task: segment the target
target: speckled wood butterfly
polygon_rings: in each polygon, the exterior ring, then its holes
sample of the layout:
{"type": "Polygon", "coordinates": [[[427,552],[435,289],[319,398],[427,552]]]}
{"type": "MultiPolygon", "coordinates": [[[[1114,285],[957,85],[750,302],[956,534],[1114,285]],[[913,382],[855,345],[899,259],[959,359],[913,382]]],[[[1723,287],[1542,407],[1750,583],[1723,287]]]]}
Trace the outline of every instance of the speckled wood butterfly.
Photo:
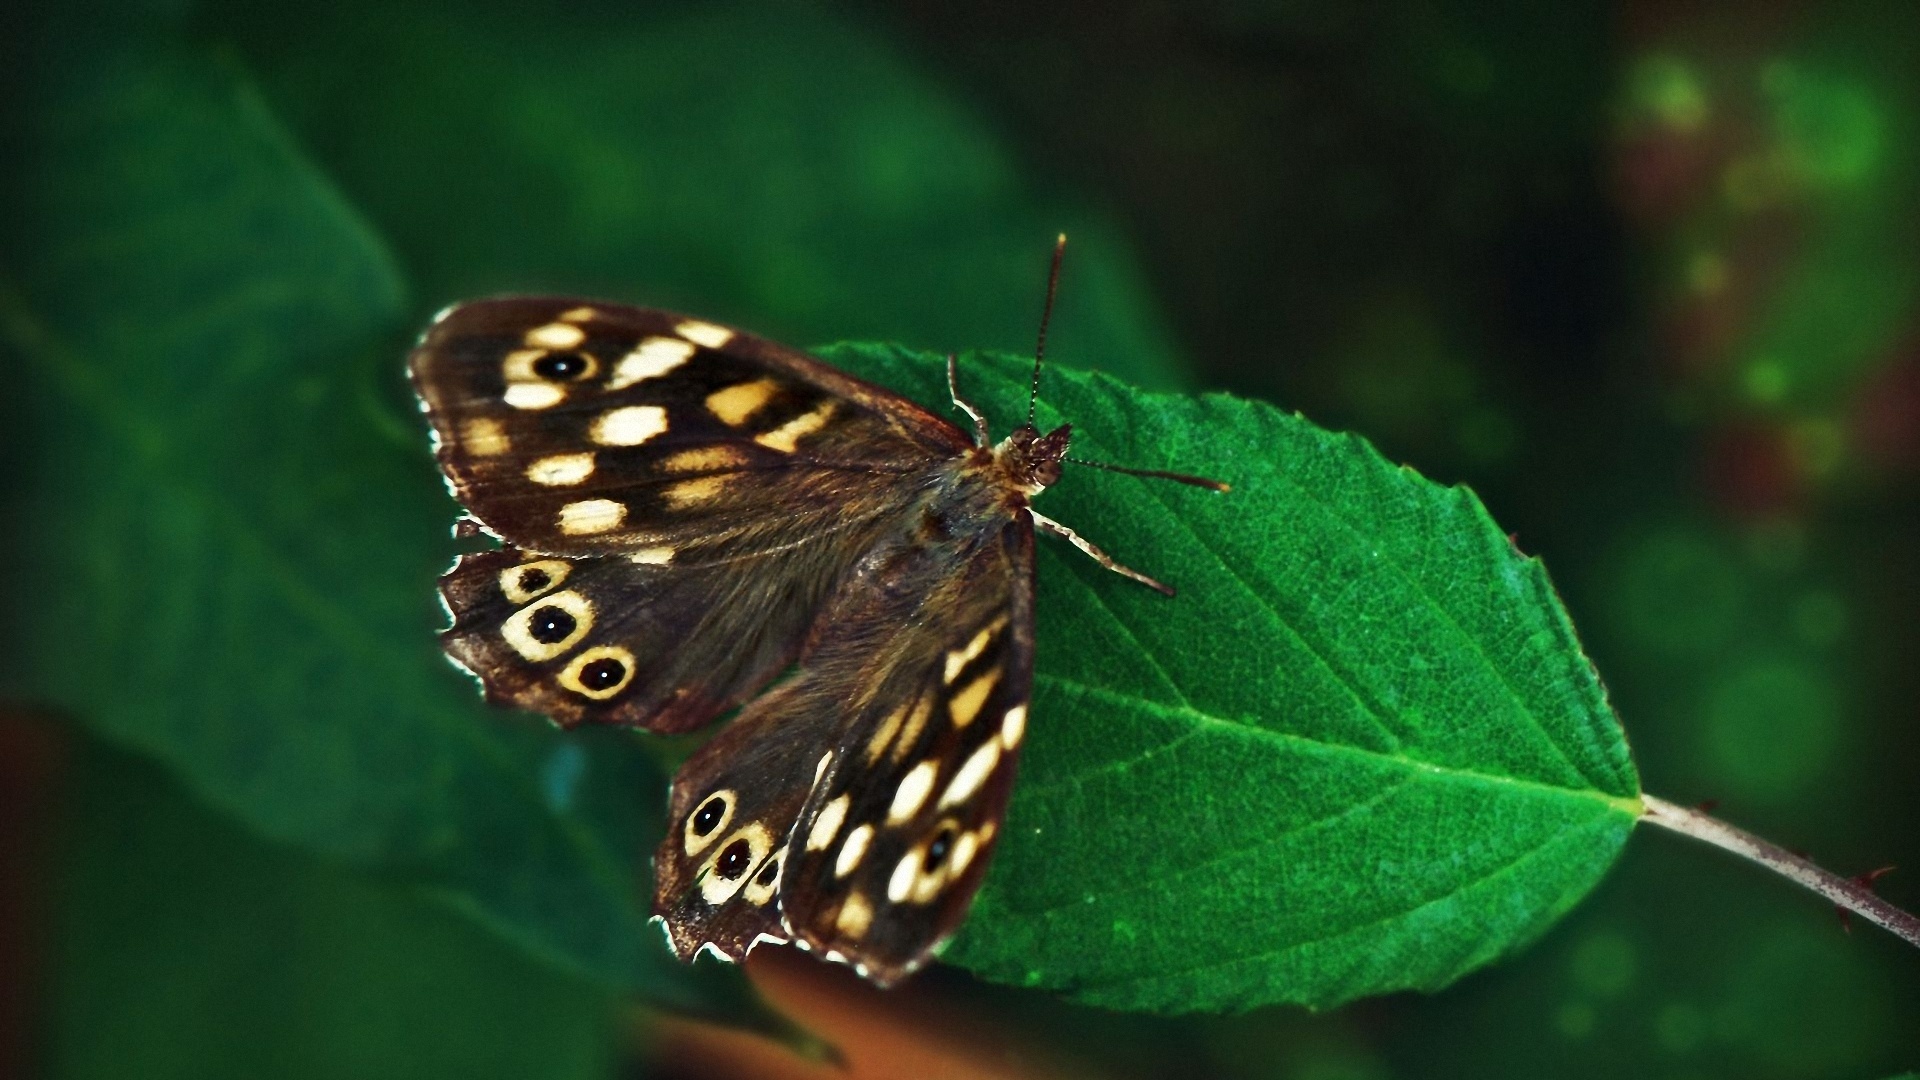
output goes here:
{"type": "MultiPolygon", "coordinates": [[[[795,942],[887,984],[922,964],[961,923],[994,847],[1026,726],[1033,662],[1033,529],[1056,532],[1109,567],[1171,595],[1169,588],[1115,563],[1068,529],[1029,509],[1029,500],[1060,477],[1070,427],[1041,434],[1029,420],[996,444],[947,371],[954,404],[973,420],[973,435],[901,397],[770,340],[670,312],[567,298],[525,297],[467,302],[440,315],[410,358],[412,377],[436,436],[438,460],[472,525],[502,540],[500,548],[462,556],[440,585],[454,623],[442,636],[448,654],[480,679],[488,700],[546,713],[562,725],[614,724],[684,733],[745,702],[737,718],[684,764],[673,781],[668,834],[655,856],[655,912],[682,958],[704,949],[735,960],[761,941],[795,942]]],[[[1194,477],[1122,469],[1223,489],[1194,477]]],[[[1056,246],[1047,309],[1060,268],[1056,246]]]]}

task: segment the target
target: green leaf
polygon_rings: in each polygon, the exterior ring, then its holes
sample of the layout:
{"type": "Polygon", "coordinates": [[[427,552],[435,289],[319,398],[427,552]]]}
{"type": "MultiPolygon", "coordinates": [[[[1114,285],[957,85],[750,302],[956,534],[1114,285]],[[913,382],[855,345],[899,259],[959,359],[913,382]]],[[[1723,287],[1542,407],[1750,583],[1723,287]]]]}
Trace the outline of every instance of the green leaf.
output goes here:
{"type": "Polygon", "coordinates": [[[89,748],[70,773],[73,824],[54,901],[57,923],[48,1073],[73,1080],[275,1078],[460,1078],[484,1075],[584,1079],[606,1075],[618,1033],[619,1001],[606,987],[544,966],[414,889],[373,883],[252,837],[194,803],[144,762],[89,748]]]}
{"type": "MultiPolygon", "coordinates": [[[[1181,589],[1172,601],[1125,581],[1056,541],[1040,541],[1037,678],[1030,741],[997,861],[950,960],[994,979],[1051,987],[1107,1007],[1160,1011],[1219,1010],[1285,1001],[1320,1007],[1401,988],[1435,989],[1531,940],[1588,891],[1616,855],[1641,809],[1623,734],[1539,562],[1519,554],[1472,494],[1389,464],[1359,437],[1329,433],[1259,402],[1143,394],[1102,376],[1048,371],[1039,422],[1074,421],[1076,454],[1097,460],[1210,475],[1234,485],[1227,495],[1073,467],[1038,507],[1128,563],[1181,589]]],[[[829,349],[830,360],[933,404],[946,396],[938,359],[876,346],[829,349]]],[[[1022,416],[1029,360],[982,355],[962,361],[962,389],[1005,425],[1022,416]]]]}

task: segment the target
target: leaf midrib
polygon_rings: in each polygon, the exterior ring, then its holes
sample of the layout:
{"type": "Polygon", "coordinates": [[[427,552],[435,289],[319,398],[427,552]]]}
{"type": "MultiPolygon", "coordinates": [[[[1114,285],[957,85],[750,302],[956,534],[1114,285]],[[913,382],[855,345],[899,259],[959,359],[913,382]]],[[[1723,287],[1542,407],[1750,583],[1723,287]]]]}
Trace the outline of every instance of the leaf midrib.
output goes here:
{"type": "MultiPolygon", "coordinates": [[[[1036,683],[1047,684],[1120,707],[1127,707],[1194,728],[1219,728],[1239,737],[1269,740],[1316,753],[1362,758],[1400,768],[1425,772],[1452,779],[1520,789],[1535,795],[1591,801],[1636,818],[1645,810],[1640,799],[1615,796],[1593,787],[1570,787],[1543,781],[1437,763],[1400,753],[1389,753],[1349,744],[1329,742],[1208,713],[1190,705],[1171,705],[1050,674],[1036,674],[1036,683]]],[[[1025,786],[1024,794],[1031,795],[1080,781],[1085,777],[1100,772],[1129,767],[1144,756],[1108,762],[1051,784],[1025,786]]],[[[1151,748],[1148,753],[1162,752],[1164,745],[1151,748]]]]}

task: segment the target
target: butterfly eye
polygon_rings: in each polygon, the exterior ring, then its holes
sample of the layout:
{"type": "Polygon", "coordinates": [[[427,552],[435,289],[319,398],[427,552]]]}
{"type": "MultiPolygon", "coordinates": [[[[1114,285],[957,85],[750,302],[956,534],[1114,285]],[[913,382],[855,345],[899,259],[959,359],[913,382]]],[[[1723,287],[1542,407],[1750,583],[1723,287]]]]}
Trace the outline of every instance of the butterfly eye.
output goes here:
{"type": "Polygon", "coordinates": [[[542,560],[509,567],[499,576],[499,585],[507,600],[516,605],[524,604],[561,584],[567,577],[572,567],[562,560],[542,560]]]}
{"type": "Polygon", "coordinates": [[[589,357],[577,352],[552,352],[538,358],[530,365],[535,375],[552,382],[562,382],[575,380],[586,374],[592,365],[589,357]]]}
{"type": "Polygon", "coordinates": [[[546,605],[535,611],[528,623],[528,633],[534,640],[550,645],[564,641],[573,634],[577,626],[575,618],[557,605],[546,605]]]}
{"type": "Polygon", "coordinates": [[[924,862],[925,871],[930,872],[942,865],[951,852],[955,838],[955,830],[950,826],[942,828],[930,843],[927,849],[924,862]]]}
{"type": "Polygon", "coordinates": [[[579,680],[583,686],[592,691],[606,691],[620,684],[626,676],[627,670],[625,662],[617,658],[605,657],[591,662],[583,667],[579,675],[579,680]]]}
{"type": "Polygon", "coordinates": [[[549,595],[532,606],[521,609],[502,624],[501,632],[508,644],[525,659],[536,662],[551,660],[564,654],[586,635],[594,623],[594,610],[592,604],[576,592],[569,590],[549,595]]]}
{"type": "Polygon", "coordinates": [[[702,837],[710,835],[719,827],[728,808],[728,801],[721,796],[717,795],[708,799],[695,814],[690,825],[693,834],[702,837]]]}
{"type": "Polygon", "coordinates": [[[743,838],[735,841],[722,851],[714,867],[714,873],[722,879],[730,881],[736,879],[746,872],[752,861],[752,849],[748,841],[743,838]]]}
{"type": "Polygon", "coordinates": [[[694,855],[706,847],[727,825],[732,816],[736,796],[729,789],[713,793],[688,817],[685,829],[684,844],[689,855],[694,855]]]}
{"type": "MultiPolygon", "coordinates": [[[[620,693],[632,682],[635,672],[634,657],[625,647],[602,645],[588,648],[576,654],[555,680],[562,687],[596,701],[605,701],[620,693]]],[[[576,631],[576,639],[585,631],[576,631]]]]}

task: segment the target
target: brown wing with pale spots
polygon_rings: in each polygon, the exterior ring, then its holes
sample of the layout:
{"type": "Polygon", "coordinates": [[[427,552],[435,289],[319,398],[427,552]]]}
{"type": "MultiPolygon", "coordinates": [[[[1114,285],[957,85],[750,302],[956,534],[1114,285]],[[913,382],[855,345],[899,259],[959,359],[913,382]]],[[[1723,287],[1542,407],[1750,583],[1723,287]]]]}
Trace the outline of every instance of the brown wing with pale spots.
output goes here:
{"type": "Polygon", "coordinates": [[[780,566],[761,572],[749,564],[774,558],[762,555],[735,563],[678,568],[612,557],[558,558],[508,548],[465,555],[441,581],[441,594],[455,621],[441,639],[450,656],[480,679],[489,701],[547,714],[563,725],[598,723],[636,726],[663,732],[691,731],[744,700],[796,658],[815,613],[849,557],[837,544],[811,543],[780,553],[780,566]]]}
{"type": "Polygon", "coordinates": [[[982,539],[961,568],[909,557],[889,572],[920,586],[917,618],[895,618],[876,590],[848,596],[849,606],[829,626],[865,627],[885,623],[891,638],[878,644],[865,634],[822,640],[807,662],[811,679],[844,702],[845,727],[793,830],[792,854],[783,873],[781,900],[789,934],[803,946],[851,963],[878,983],[889,983],[923,964],[962,922],[996,842],[1025,728],[1032,673],[1032,530],[1024,514],[982,539]]]}
{"type": "Polygon", "coordinates": [[[464,304],[438,319],[410,360],[413,377],[437,436],[440,465],[470,512],[509,547],[464,557],[440,584],[455,624],[443,635],[448,653],[481,679],[490,700],[548,714],[563,724],[618,723],[671,732],[695,728],[740,702],[795,658],[824,595],[942,464],[971,447],[959,430],[907,401],[763,339],[666,312],[570,299],[521,297],[464,304]]]}
{"type": "Polygon", "coordinates": [[[835,702],[821,698],[819,689],[797,679],[783,684],[757,699],[681,767],[675,779],[669,810],[669,830],[655,854],[655,914],[664,921],[672,951],[685,959],[707,945],[727,960],[738,960],[762,937],[787,941],[778,898],[790,833],[842,719],[835,702]]]}
{"type": "Polygon", "coordinates": [[[456,494],[480,523],[517,547],[555,555],[632,554],[678,564],[723,561],[843,529],[890,496],[903,475],[967,451],[971,442],[957,427],[900,397],[771,341],[669,312],[567,298],[509,298],[465,303],[436,320],[410,359],[411,374],[438,439],[438,458],[456,494]]]}

